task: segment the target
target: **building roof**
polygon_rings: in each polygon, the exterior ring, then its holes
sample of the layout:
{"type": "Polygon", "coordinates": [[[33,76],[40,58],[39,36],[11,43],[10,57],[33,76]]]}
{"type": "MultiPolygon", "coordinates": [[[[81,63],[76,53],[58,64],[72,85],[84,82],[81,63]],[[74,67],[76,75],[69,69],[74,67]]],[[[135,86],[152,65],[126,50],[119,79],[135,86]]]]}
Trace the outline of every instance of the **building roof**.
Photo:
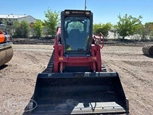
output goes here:
{"type": "Polygon", "coordinates": [[[6,15],[1,15],[0,13],[0,18],[7,18],[12,19],[16,19],[28,16],[29,15],[24,15],[26,14],[22,15],[16,15],[12,14],[6,15]]]}

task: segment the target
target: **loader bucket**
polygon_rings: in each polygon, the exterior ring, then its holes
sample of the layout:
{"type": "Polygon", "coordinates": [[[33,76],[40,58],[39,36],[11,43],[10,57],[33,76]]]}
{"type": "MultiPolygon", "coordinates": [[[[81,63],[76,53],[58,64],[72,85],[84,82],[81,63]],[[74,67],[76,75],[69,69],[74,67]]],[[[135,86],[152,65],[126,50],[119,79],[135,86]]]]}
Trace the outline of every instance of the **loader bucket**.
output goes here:
{"type": "MultiPolygon", "coordinates": [[[[123,113],[127,113],[129,112],[129,108],[128,101],[125,96],[119,77],[117,73],[115,72],[86,72],[82,73],[44,73],[38,74],[35,90],[32,99],[34,103],[29,105],[35,108],[30,112],[26,114],[35,115],[63,115],[76,114],[74,115],[83,114],[97,114],[95,115],[102,114],[112,114],[117,113],[115,114],[123,113]]],[[[27,106],[25,110],[26,111],[28,111],[28,108],[32,108],[27,106]]]]}

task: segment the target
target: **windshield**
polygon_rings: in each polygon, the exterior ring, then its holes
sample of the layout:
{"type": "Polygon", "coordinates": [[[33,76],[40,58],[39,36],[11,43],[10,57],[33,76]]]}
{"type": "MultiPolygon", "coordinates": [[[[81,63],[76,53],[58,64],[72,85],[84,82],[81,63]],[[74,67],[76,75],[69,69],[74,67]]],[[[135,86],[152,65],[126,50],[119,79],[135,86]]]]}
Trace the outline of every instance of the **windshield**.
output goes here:
{"type": "Polygon", "coordinates": [[[66,51],[86,51],[87,49],[87,45],[88,47],[90,28],[89,30],[90,26],[90,19],[86,17],[66,17],[64,21],[65,22],[64,25],[64,35],[65,43],[66,43],[65,45],[66,51]]]}

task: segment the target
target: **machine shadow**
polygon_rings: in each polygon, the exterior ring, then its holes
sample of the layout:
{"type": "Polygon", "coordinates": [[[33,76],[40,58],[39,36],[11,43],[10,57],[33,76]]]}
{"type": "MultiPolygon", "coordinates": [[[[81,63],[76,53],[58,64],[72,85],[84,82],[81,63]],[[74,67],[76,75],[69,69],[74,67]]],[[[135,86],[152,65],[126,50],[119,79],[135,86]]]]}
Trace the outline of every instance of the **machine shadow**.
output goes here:
{"type": "Polygon", "coordinates": [[[3,64],[5,65],[0,66],[0,70],[6,69],[5,68],[9,65],[3,64]]]}
{"type": "Polygon", "coordinates": [[[153,55],[147,55],[143,54],[143,56],[145,56],[149,58],[153,58],[153,55]]]}

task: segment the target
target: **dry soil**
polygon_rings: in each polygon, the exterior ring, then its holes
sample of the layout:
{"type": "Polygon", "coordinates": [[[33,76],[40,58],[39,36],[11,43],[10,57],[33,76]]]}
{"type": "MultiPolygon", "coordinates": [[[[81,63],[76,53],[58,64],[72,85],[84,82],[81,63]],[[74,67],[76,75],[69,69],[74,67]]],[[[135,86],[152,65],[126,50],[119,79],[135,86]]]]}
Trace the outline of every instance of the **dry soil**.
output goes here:
{"type": "MultiPolygon", "coordinates": [[[[53,50],[53,45],[14,45],[13,47],[14,51],[14,55],[11,61],[4,66],[0,68],[0,115],[19,115],[23,113],[24,108],[33,94],[36,78],[38,73],[42,72],[46,67],[50,58],[51,54],[53,50]],[[21,103],[21,99],[24,98],[24,102],[21,103]]],[[[115,71],[119,73],[120,77],[126,96],[129,100],[130,106],[130,115],[153,115],[153,58],[146,56],[142,54],[142,47],[138,46],[137,47],[131,46],[106,46],[101,50],[102,58],[103,62],[106,67],[108,71],[115,71]]]]}

